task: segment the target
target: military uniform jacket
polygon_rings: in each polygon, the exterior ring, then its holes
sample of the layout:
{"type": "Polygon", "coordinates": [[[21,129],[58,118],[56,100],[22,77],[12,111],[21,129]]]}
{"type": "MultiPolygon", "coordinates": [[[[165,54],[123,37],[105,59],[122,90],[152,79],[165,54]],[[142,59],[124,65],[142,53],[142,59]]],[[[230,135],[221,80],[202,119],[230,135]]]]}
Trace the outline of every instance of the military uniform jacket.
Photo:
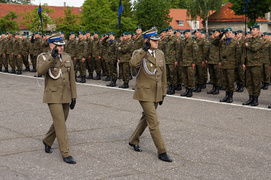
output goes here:
{"type": "Polygon", "coordinates": [[[203,54],[203,61],[204,61],[208,60],[210,51],[210,41],[208,39],[204,39],[203,54]]]}
{"type": "Polygon", "coordinates": [[[6,44],[5,50],[6,54],[12,54],[13,49],[14,39],[12,38],[8,38],[6,44]]]}
{"type": "Polygon", "coordinates": [[[134,41],[134,50],[136,50],[142,48],[144,43],[144,40],[142,35],[138,36],[137,36],[134,41]]]}
{"type": "Polygon", "coordinates": [[[240,57],[239,57],[237,62],[236,63],[236,67],[239,66],[243,65],[245,62],[245,57],[244,50],[245,52],[244,40],[242,39],[238,40],[236,41],[238,41],[238,45],[236,46],[238,46],[238,50],[241,52],[240,57]]]}
{"type": "Polygon", "coordinates": [[[184,42],[182,51],[180,51],[180,57],[182,62],[182,66],[187,67],[189,67],[193,65],[191,64],[195,64],[198,57],[197,55],[198,51],[198,47],[196,41],[192,40],[194,39],[188,38],[190,39],[186,39],[184,42]]]}
{"type": "Polygon", "coordinates": [[[133,97],[135,100],[151,102],[157,102],[162,101],[162,96],[166,96],[167,83],[166,74],[166,67],[164,54],[161,50],[157,49],[155,52],[156,57],[152,57],[150,53],[148,52],[150,51],[146,52],[142,49],[141,49],[134,51],[132,59],[130,61],[130,66],[134,68],[138,69],[138,74],[136,78],[136,83],[134,95],[133,97]],[[144,58],[145,64],[144,66],[143,60],[144,58]]]}
{"type": "Polygon", "coordinates": [[[23,48],[21,40],[17,39],[15,41],[14,39],[13,50],[14,51],[12,51],[15,56],[20,55],[18,54],[22,55],[22,48],[23,48]]]}
{"type": "MultiPolygon", "coordinates": [[[[42,42],[43,52],[48,52],[50,49],[48,39],[42,42]]],[[[66,48],[67,47],[63,48],[66,49],[66,48]]]]}
{"type": "Polygon", "coordinates": [[[93,40],[92,52],[92,56],[96,59],[100,56],[101,52],[100,53],[101,49],[100,42],[98,38],[97,38],[93,40]]]}
{"type": "Polygon", "coordinates": [[[92,49],[93,43],[91,39],[89,37],[87,40],[88,47],[87,48],[87,56],[92,56],[92,49]]]}
{"type": "Polygon", "coordinates": [[[221,68],[224,69],[231,69],[236,68],[236,63],[237,63],[239,58],[241,58],[241,50],[238,46],[238,41],[234,39],[228,40],[229,39],[220,40],[220,37],[218,36],[212,42],[213,44],[219,47],[220,45],[221,49],[220,54],[220,58],[221,68]]]}
{"type": "Polygon", "coordinates": [[[30,43],[27,39],[23,39],[22,42],[22,49],[23,53],[22,51],[23,55],[26,55],[26,53],[29,53],[30,45],[30,43]]]}
{"type": "Polygon", "coordinates": [[[76,91],[75,76],[73,64],[71,58],[67,53],[63,53],[60,59],[59,55],[55,60],[51,55],[51,53],[49,50],[47,53],[43,53],[38,56],[37,70],[38,74],[46,76],[45,77],[45,84],[43,102],[46,103],[70,103],[72,98],[77,98],[76,91]]]}
{"type": "Polygon", "coordinates": [[[261,56],[262,54],[262,63],[265,63],[266,64],[270,62],[271,60],[271,43],[268,39],[267,41],[264,41],[264,44],[261,50],[262,51],[261,56]]]}
{"type": "Polygon", "coordinates": [[[5,52],[6,54],[6,48],[7,38],[3,38],[5,39],[1,39],[0,42],[0,55],[4,54],[5,52]]]}
{"type": "Polygon", "coordinates": [[[179,58],[178,55],[179,53],[177,38],[174,36],[170,37],[167,37],[165,41],[165,46],[164,51],[166,60],[166,64],[174,64],[177,60],[179,58]]]}
{"type": "Polygon", "coordinates": [[[77,44],[76,47],[76,57],[78,60],[84,58],[86,59],[87,55],[87,46],[88,48],[87,42],[83,39],[79,39],[77,44]]]}
{"type": "Polygon", "coordinates": [[[202,62],[203,60],[204,62],[204,39],[200,38],[196,39],[196,40],[198,47],[198,57],[196,63],[197,64],[201,64],[202,62]]]}
{"type": "Polygon", "coordinates": [[[262,65],[261,54],[261,47],[262,49],[264,45],[264,41],[258,36],[257,37],[253,37],[248,40],[250,41],[247,41],[248,45],[246,48],[247,54],[246,62],[246,66],[260,66],[262,65]]]}
{"type": "Polygon", "coordinates": [[[158,48],[164,52],[165,52],[165,41],[166,37],[164,37],[164,38],[160,40],[158,44],[158,48]]]}
{"type": "Polygon", "coordinates": [[[38,56],[41,52],[42,54],[43,49],[42,44],[42,40],[39,38],[38,38],[34,40],[33,47],[33,55],[36,56],[38,56]]]}
{"type": "Polygon", "coordinates": [[[220,55],[220,47],[213,44],[214,39],[213,38],[210,42],[209,47],[210,47],[209,49],[208,64],[217,64],[219,63],[220,55]]]}
{"type": "Polygon", "coordinates": [[[107,48],[108,60],[113,61],[113,60],[117,60],[117,50],[118,44],[115,40],[113,41],[109,41],[108,44],[107,48]]]}
{"type": "Polygon", "coordinates": [[[120,62],[129,62],[131,58],[131,51],[132,45],[129,41],[128,39],[127,41],[123,41],[121,42],[119,47],[121,47],[121,49],[119,51],[119,56],[120,62]]]}
{"type": "Polygon", "coordinates": [[[66,51],[73,59],[76,55],[76,46],[77,42],[75,38],[72,40],[68,41],[67,46],[67,51],[66,51]]]}

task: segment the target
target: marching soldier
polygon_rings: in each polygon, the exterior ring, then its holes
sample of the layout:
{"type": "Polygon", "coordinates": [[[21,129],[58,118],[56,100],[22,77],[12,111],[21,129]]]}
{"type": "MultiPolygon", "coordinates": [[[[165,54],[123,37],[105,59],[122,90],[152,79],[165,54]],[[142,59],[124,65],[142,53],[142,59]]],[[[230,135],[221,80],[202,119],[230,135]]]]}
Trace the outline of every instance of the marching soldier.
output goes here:
{"type": "Polygon", "coordinates": [[[139,145],[139,139],[142,134],[148,125],[153,140],[156,147],[158,151],[158,158],[163,161],[172,162],[172,160],[167,153],[167,150],[163,139],[161,135],[159,127],[159,123],[156,111],[158,104],[162,105],[164,97],[166,96],[166,90],[167,86],[166,79],[165,57],[163,52],[158,49],[158,42],[160,39],[155,30],[156,29],[150,29],[144,33],[145,45],[144,43],[143,48],[135,51],[132,58],[130,62],[131,67],[135,68],[139,71],[136,80],[136,85],[133,99],[138,100],[143,110],[142,116],[137,127],[131,137],[129,141],[129,145],[133,147],[135,151],[142,151],[139,145]]]}
{"type": "Polygon", "coordinates": [[[21,75],[22,73],[22,67],[23,63],[22,58],[22,43],[20,39],[19,38],[19,33],[15,33],[14,40],[13,49],[12,53],[13,52],[14,59],[17,69],[16,74],[21,75]]]}
{"type": "Polygon", "coordinates": [[[204,78],[203,85],[202,84],[201,89],[205,89],[206,88],[206,84],[208,79],[208,73],[207,62],[207,58],[206,49],[209,49],[210,43],[208,39],[206,37],[206,33],[205,31],[201,31],[201,37],[204,41],[203,59],[203,80],[204,78]]]}
{"type": "Polygon", "coordinates": [[[15,64],[13,54],[13,43],[14,45],[13,33],[11,32],[8,33],[8,38],[6,43],[6,47],[4,48],[6,48],[5,53],[6,51],[6,57],[8,62],[12,69],[13,70],[9,73],[15,73],[15,64]]]}
{"type": "Polygon", "coordinates": [[[194,41],[191,37],[191,33],[190,29],[186,29],[184,32],[185,41],[184,42],[182,50],[180,52],[181,55],[180,56],[181,61],[180,64],[182,67],[182,72],[183,82],[186,89],[186,91],[185,92],[181,94],[181,96],[192,97],[193,95],[193,93],[192,92],[195,86],[195,64],[198,57],[197,56],[198,47],[196,41],[194,41]]]}
{"type": "Polygon", "coordinates": [[[93,73],[94,69],[93,71],[92,56],[92,40],[91,36],[90,31],[86,31],[86,35],[87,39],[86,40],[88,45],[87,49],[87,53],[86,66],[88,70],[88,77],[87,75],[86,79],[93,79],[93,73]]]}
{"type": "Polygon", "coordinates": [[[246,60],[245,65],[243,62],[243,67],[246,72],[246,87],[249,93],[249,100],[243,103],[243,105],[247,105],[256,106],[258,105],[258,98],[260,94],[261,88],[261,81],[262,69],[263,63],[261,59],[262,58],[261,53],[261,49],[264,45],[264,41],[260,38],[259,33],[259,25],[252,25],[250,28],[252,37],[247,41],[245,42],[245,46],[247,55],[246,56],[246,60]]]}
{"type": "Polygon", "coordinates": [[[76,46],[76,61],[77,61],[80,73],[81,79],[79,82],[81,83],[85,83],[86,81],[86,67],[85,63],[87,55],[87,43],[84,38],[84,33],[85,32],[81,31],[79,33],[79,38],[78,42],[76,46]]]}
{"type": "Polygon", "coordinates": [[[226,96],[222,99],[219,101],[222,102],[232,103],[233,101],[234,84],[235,78],[235,71],[236,63],[240,57],[241,53],[241,49],[238,46],[238,41],[233,38],[232,29],[228,28],[221,34],[216,36],[214,41],[212,41],[213,44],[221,48],[220,56],[221,58],[219,62],[219,66],[222,70],[222,81],[223,87],[226,91],[226,96]],[[226,39],[221,39],[225,35],[226,39]]]}
{"type": "Polygon", "coordinates": [[[74,109],[76,102],[76,90],[75,77],[73,65],[71,57],[66,53],[63,52],[65,43],[60,35],[54,34],[56,35],[49,37],[50,49],[47,53],[43,53],[38,56],[38,63],[37,68],[38,74],[45,75],[45,84],[43,102],[48,104],[49,109],[51,113],[53,122],[43,141],[45,148],[45,153],[52,153],[52,149],[51,147],[57,137],[60,152],[65,162],[71,164],[76,164],[76,162],[72,156],[69,149],[69,145],[66,125],[65,123],[67,119],[69,113],[69,109],[74,109]]]}
{"type": "Polygon", "coordinates": [[[22,57],[23,63],[25,66],[26,67],[25,71],[30,71],[29,63],[28,59],[30,46],[30,42],[31,41],[27,40],[27,38],[26,34],[23,34],[22,37],[22,57]]]}

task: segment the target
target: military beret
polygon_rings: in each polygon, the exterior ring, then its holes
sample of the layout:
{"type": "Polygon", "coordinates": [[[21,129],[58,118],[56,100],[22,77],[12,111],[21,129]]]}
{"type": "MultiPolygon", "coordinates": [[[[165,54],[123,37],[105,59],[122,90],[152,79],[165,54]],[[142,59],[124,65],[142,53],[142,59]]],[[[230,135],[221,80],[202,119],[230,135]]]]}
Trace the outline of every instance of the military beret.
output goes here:
{"type": "Polygon", "coordinates": [[[25,32],[21,35],[23,36],[27,36],[27,34],[25,32]]]}
{"type": "Polygon", "coordinates": [[[105,35],[106,34],[102,34],[101,37],[104,37],[105,35]]]}
{"type": "Polygon", "coordinates": [[[74,32],[70,32],[70,35],[75,34],[74,32]]]}
{"type": "Polygon", "coordinates": [[[213,32],[214,31],[210,32],[210,35],[214,34],[213,33],[213,32]]]}
{"type": "Polygon", "coordinates": [[[248,30],[247,34],[251,34],[250,30],[249,32],[248,30]]]}
{"type": "Polygon", "coordinates": [[[271,33],[268,33],[268,35],[271,35],[271,33]]]}
{"type": "Polygon", "coordinates": [[[84,32],[83,31],[79,31],[78,33],[80,36],[80,34],[84,35],[84,32]]]}
{"type": "Polygon", "coordinates": [[[133,32],[133,36],[138,34],[134,33],[133,32]]]}
{"type": "Polygon", "coordinates": [[[213,32],[217,31],[218,32],[220,33],[221,31],[218,29],[214,29],[213,32]]]}
{"type": "Polygon", "coordinates": [[[263,35],[261,36],[268,35],[270,34],[266,32],[265,32],[261,34],[263,35]]]}
{"type": "Polygon", "coordinates": [[[8,32],[8,34],[14,34],[12,32],[8,32]]]}
{"type": "Polygon", "coordinates": [[[61,34],[66,34],[63,32],[61,32],[61,34]]]}
{"type": "MultiPolygon", "coordinates": [[[[111,35],[115,36],[115,33],[114,32],[110,32],[109,35],[111,35]]],[[[134,34],[136,34],[135,32],[134,34]]]]}
{"type": "Polygon", "coordinates": [[[14,35],[21,35],[19,33],[15,33],[14,35]]]}
{"type": "Polygon", "coordinates": [[[197,32],[201,32],[201,30],[199,29],[197,29],[193,31],[193,34],[197,32]]]}
{"type": "Polygon", "coordinates": [[[39,34],[38,32],[34,32],[34,35],[39,34]]]}
{"type": "Polygon", "coordinates": [[[98,34],[98,32],[96,31],[94,31],[93,34],[98,34]]]}
{"type": "Polygon", "coordinates": [[[94,34],[93,33],[89,36],[93,36],[94,34]]]}
{"type": "Polygon", "coordinates": [[[3,34],[5,34],[5,32],[1,32],[1,36],[3,34]]]}
{"type": "Polygon", "coordinates": [[[242,30],[238,30],[237,33],[243,33],[243,31],[242,30]]]}
{"type": "Polygon", "coordinates": [[[161,29],[160,33],[167,31],[166,29],[161,29]]]}
{"type": "Polygon", "coordinates": [[[56,33],[56,31],[52,31],[52,34],[56,33]]]}
{"type": "Polygon", "coordinates": [[[141,29],[142,31],[142,27],[140,26],[139,26],[135,28],[135,32],[137,29],[141,29]]]}
{"type": "Polygon", "coordinates": [[[90,31],[88,30],[84,33],[90,33],[90,31]]]}
{"type": "Polygon", "coordinates": [[[157,29],[157,27],[156,26],[152,26],[151,29],[157,29]]]}
{"type": "Polygon", "coordinates": [[[225,32],[232,31],[232,28],[228,28],[223,31],[225,32]]]}
{"type": "Polygon", "coordinates": [[[201,31],[202,34],[206,34],[206,32],[205,31],[201,31]]]}
{"type": "Polygon", "coordinates": [[[154,41],[160,40],[160,38],[157,33],[155,29],[153,28],[151,29],[150,29],[142,33],[144,40],[146,38],[150,38],[152,40],[156,40],[154,41]]]}
{"type": "Polygon", "coordinates": [[[40,32],[37,34],[42,35],[40,32]]]}
{"type": "Polygon", "coordinates": [[[169,31],[167,30],[172,30],[173,29],[172,26],[168,26],[166,30],[169,31]]]}
{"type": "Polygon", "coordinates": [[[220,32],[222,33],[226,32],[225,29],[221,29],[220,32]]]}
{"type": "Polygon", "coordinates": [[[177,28],[174,32],[175,35],[176,32],[180,32],[179,28],[178,30],[177,28]]]}
{"type": "Polygon", "coordinates": [[[190,29],[186,29],[185,28],[184,33],[188,32],[192,32],[191,31],[190,29]]]}
{"type": "Polygon", "coordinates": [[[250,29],[259,28],[260,28],[260,25],[252,25],[250,28],[250,29]]]}
{"type": "Polygon", "coordinates": [[[127,32],[126,35],[131,35],[131,32],[127,32]]]}
{"type": "Polygon", "coordinates": [[[65,45],[65,40],[64,42],[62,36],[61,38],[61,33],[56,33],[56,34],[49,37],[48,40],[49,43],[52,43],[56,45],[65,45]]]}

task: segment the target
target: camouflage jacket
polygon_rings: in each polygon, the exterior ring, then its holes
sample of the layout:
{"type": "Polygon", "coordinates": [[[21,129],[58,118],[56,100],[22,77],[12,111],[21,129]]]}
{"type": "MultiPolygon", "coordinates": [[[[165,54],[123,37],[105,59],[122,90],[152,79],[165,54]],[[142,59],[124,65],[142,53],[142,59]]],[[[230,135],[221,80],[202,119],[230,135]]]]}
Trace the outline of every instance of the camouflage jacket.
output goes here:
{"type": "Polygon", "coordinates": [[[158,49],[163,50],[161,51],[165,52],[165,41],[166,37],[164,37],[164,38],[160,40],[158,45],[158,49]]]}
{"type": "Polygon", "coordinates": [[[251,66],[261,66],[262,64],[262,59],[261,61],[262,56],[261,53],[262,53],[261,49],[263,48],[264,44],[263,38],[262,40],[259,35],[258,37],[253,37],[251,38],[247,41],[245,42],[249,45],[246,48],[247,57],[246,60],[246,66],[250,67],[251,66]]]}
{"type": "Polygon", "coordinates": [[[119,45],[120,49],[118,50],[119,54],[119,58],[120,62],[129,62],[131,58],[131,53],[132,45],[129,40],[125,41],[122,41],[119,45]]]}
{"type": "Polygon", "coordinates": [[[202,62],[203,60],[204,62],[204,39],[200,38],[196,39],[196,40],[198,47],[198,58],[196,62],[196,64],[201,64],[202,62]]]}
{"type": "Polygon", "coordinates": [[[170,37],[167,37],[165,41],[165,49],[164,47],[165,52],[164,52],[165,54],[166,64],[173,64],[177,61],[179,52],[178,53],[179,47],[177,46],[179,46],[177,38],[174,36],[170,37]]]}
{"type": "Polygon", "coordinates": [[[70,55],[73,60],[76,55],[76,50],[77,42],[75,38],[72,40],[68,41],[67,45],[67,49],[66,52],[70,55]]]}
{"type": "Polygon", "coordinates": [[[1,55],[5,53],[6,53],[6,49],[5,46],[6,48],[7,38],[4,38],[0,40],[0,53],[1,55]]]}
{"type": "Polygon", "coordinates": [[[265,41],[263,46],[261,50],[262,51],[261,56],[262,54],[262,63],[268,64],[267,63],[271,62],[271,43],[268,39],[267,41],[265,41]]]}
{"type": "Polygon", "coordinates": [[[8,38],[6,44],[6,48],[5,46],[6,51],[5,49],[6,54],[12,54],[13,49],[14,39],[12,38],[8,38]]]}
{"type": "Polygon", "coordinates": [[[23,55],[26,55],[26,53],[29,53],[30,45],[30,41],[26,39],[23,39],[22,41],[22,45],[23,49],[22,47],[23,55]]]}
{"type": "Polygon", "coordinates": [[[33,55],[36,56],[38,56],[41,52],[42,54],[43,49],[42,45],[42,41],[39,37],[38,39],[34,40],[33,47],[33,55]]]}
{"type": "Polygon", "coordinates": [[[18,54],[22,55],[22,50],[23,48],[22,43],[20,39],[15,39],[14,42],[13,46],[13,50],[12,51],[15,56],[20,55],[18,54]]]}
{"type": "MultiPolygon", "coordinates": [[[[48,52],[50,49],[48,40],[46,40],[42,42],[43,52],[48,52]]],[[[65,51],[65,46],[64,49],[65,51]]]]}
{"type": "Polygon", "coordinates": [[[207,61],[209,57],[210,49],[210,43],[209,39],[204,39],[203,54],[203,61],[207,61]]]}
{"type": "Polygon", "coordinates": [[[220,53],[220,47],[213,44],[214,39],[212,39],[209,44],[209,50],[208,54],[207,52],[208,56],[207,60],[208,64],[217,64],[219,63],[220,53]]]}
{"type": "Polygon", "coordinates": [[[93,41],[89,38],[86,40],[88,45],[87,52],[87,56],[92,56],[92,51],[93,41]]]}
{"type": "Polygon", "coordinates": [[[76,58],[79,60],[83,58],[85,58],[86,60],[87,54],[87,46],[88,48],[87,42],[83,39],[79,39],[77,44],[76,45],[76,50],[75,55],[76,53],[76,58]]]}
{"type": "Polygon", "coordinates": [[[109,61],[117,60],[117,50],[118,44],[114,39],[112,42],[112,40],[108,42],[107,47],[108,61],[111,60],[109,61]]]}
{"type": "Polygon", "coordinates": [[[94,58],[98,58],[99,57],[101,53],[101,49],[100,40],[97,38],[93,40],[92,53],[92,57],[94,58]]]}
{"type": "Polygon", "coordinates": [[[195,41],[191,38],[184,40],[183,48],[181,52],[181,56],[182,66],[186,67],[191,66],[193,65],[191,64],[195,64],[198,57],[197,55],[198,51],[198,47],[196,41],[195,41]]]}
{"type": "Polygon", "coordinates": [[[138,36],[137,36],[134,41],[134,50],[136,50],[142,48],[144,43],[144,40],[142,35],[138,36]]]}

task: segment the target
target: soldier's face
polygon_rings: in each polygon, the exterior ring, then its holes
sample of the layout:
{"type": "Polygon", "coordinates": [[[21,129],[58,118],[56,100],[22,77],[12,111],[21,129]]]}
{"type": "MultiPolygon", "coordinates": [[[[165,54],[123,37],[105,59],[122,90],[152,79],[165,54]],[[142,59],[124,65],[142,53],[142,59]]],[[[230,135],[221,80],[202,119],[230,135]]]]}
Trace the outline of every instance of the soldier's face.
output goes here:
{"type": "Polygon", "coordinates": [[[158,48],[158,41],[152,40],[150,40],[151,48],[149,49],[153,49],[151,50],[156,49],[158,48]]]}
{"type": "Polygon", "coordinates": [[[170,28],[167,32],[168,36],[172,36],[173,34],[173,30],[171,29],[170,28]]]}
{"type": "Polygon", "coordinates": [[[251,31],[252,36],[256,36],[259,35],[259,29],[257,28],[253,28],[251,31]]]}
{"type": "Polygon", "coordinates": [[[141,29],[137,29],[136,32],[139,36],[142,32],[142,30],[141,29]]]}
{"type": "Polygon", "coordinates": [[[124,41],[128,40],[127,39],[127,35],[124,35],[123,38],[124,41]]]}
{"type": "Polygon", "coordinates": [[[2,34],[1,37],[4,38],[5,38],[5,34],[2,34]]]}
{"type": "Polygon", "coordinates": [[[195,31],[195,36],[196,38],[200,38],[201,34],[198,30],[196,33],[195,31]]]}
{"type": "Polygon", "coordinates": [[[201,38],[205,39],[206,38],[206,34],[201,34],[201,38]]]}
{"type": "Polygon", "coordinates": [[[8,36],[9,38],[12,37],[12,34],[9,33],[8,36]]]}
{"type": "Polygon", "coordinates": [[[181,33],[180,32],[176,32],[175,35],[176,37],[180,37],[181,35],[181,33]]]}
{"type": "Polygon", "coordinates": [[[75,34],[71,34],[70,37],[72,39],[76,38],[75,37],[75,34]]]}
{"type": "Polygon", "coordinates": [[[162,37],[165,37],[166,36],[166,32],[164,30],[161,34],[162,37]]]}
{"type": "Polygon", "coordinates": [[[232,38],[232,33],[233,32],[229,31],[227,32],[226,32],[225,36],[226,34],[226,38],[232,38]]]}
{"type": "Polygon", "coordinates": [[[265,40],[269,39],[269,35],[264,35],[263,38],[265,40]]]}
{"type": "Polygon", "coordinates": [[[191,32],[185,32],[184,37],[187,39],[191,37],[191,32]]]}
{"type": "Polygon", "coordinates": [[[83,38],[83,34],[79,34],[79,39],[82,39],[83,38]]]}
{"type": "Polygon", "coordinates": [[[64,46],[63,45],[54,45],[56,44],[50,43],[50,46],[51,52],[55,47],[56,46],[58,47],[55,49],[58,49],[58,54],[62,54],[64,50],[64,46]]]}
{"type": "Polygon", "coordinates": [[[114,40],[115,39],[114,35],[111,34],[109,37],[110,40],[114,40]]]}

